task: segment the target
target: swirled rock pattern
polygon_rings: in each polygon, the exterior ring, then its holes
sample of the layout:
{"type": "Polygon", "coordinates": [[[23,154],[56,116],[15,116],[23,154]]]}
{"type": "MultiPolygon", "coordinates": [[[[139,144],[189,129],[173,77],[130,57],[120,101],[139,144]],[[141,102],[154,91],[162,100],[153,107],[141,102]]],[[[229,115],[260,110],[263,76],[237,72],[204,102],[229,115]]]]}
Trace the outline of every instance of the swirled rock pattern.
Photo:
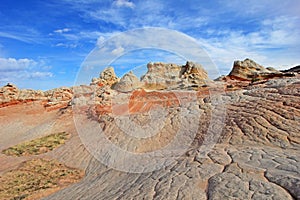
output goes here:
{"type": "MultiPolygon", "coordinates": [[[[81,181],[49,195],[44,199],[198,199],[213,199],[300,199],[300,78],[297,74],[292,77],[278,77],[253,84],[249,81],[236,80],[235,85],[228,87],[232,82],[211,82],[207,87],[199,87],[197,91],[185,90],[150,91],[146,89],[138,89],[127,93],[115,91],[109,87],[96,85],[73,88],[73,111],[70,107],[47,111],[41,103],[27,102],[27,106],[16,104],[0,108],[0,151],[15,144],[55,132],[65,131],[73,134],[67,143],[52,151],[40,156],[42,158],[55,159],[71,167],[75,167],[85,171],[85,176],[81,181]],[[144,154],[166,148],[178,135],[179,130],[183,130],[184,136],[193,136],[190,146],[176,154],[188,137],[182,137],[176,149],[168,155],[176,157],[172,162],[164,164],[155,170],[148,170],[141,174],[119,169],[125,164],[129,168],[147,169],[156,160],[150,158],[139,163],[120,159],[116,170],[94,158],[92,150],[87,147],[85,136],[96,143],[99,150],[107,144],[112,144],[126,151],[138,154],[144,154]],[[89,135],[96,128],[102,128],[106,143],[98,143],[97,136],[89,135]],[[86,116],[80,120],[80,124],[74,124],[73,115],[86,116]],[[86,127],[79,135],[74,125],[86,127]],[[196,127],[195,135],[189,134],[196,127]],[[132,130],[132,124],[140,128],[132,130]]],[[[31,158],[27,157],[13,158],[0,153],[0,175],[6,171],[31,158]]],[[[18,92],[16,87],[9,85],[2,89],[0,94],[13,99],[18,92]]],[[[181,67],[171,65],[180,73],[181,67]]],[[[56,96],[55,92],[50,92],[52,96],[56,96]]],[[[191,70],[191,74],[199,72],[191,70]]]]}

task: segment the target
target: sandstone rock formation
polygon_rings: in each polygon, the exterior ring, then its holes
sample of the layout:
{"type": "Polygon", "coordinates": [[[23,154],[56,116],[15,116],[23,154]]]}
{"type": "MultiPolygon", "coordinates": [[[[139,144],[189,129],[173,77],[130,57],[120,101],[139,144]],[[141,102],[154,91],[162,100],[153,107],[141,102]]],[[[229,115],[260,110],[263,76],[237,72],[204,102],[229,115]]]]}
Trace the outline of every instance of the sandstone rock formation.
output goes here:
{"type": "Polygon", "coordinates": [[[121,92],[129,92],[134,90],[142,86],[142,84],[138,78],[134,75],[132,71],[130,71],[130,72],[126,74],[121,78],[119,82],[117,82],[113,88],[114,89],[121,92]]]}
{"type": "Polygon", "coordinates": [[[73,92],[71,88],[63,87],[50,90],[44,92],[39,90],[22,89],[18,89],[15,85],[9,84],[7,84],[7,85],[1,88],[0,89],[0,107],[1,107],[23,103],[38,101],[46,107],[50,107],[52,108],[56,107],[59,108],[66,107],[71,100],[72,98],[73,92]]]}
{"type": "Polygon", "coordinates": [[[276,77],[294,76],[294,74],[292,73],[284,73],[274,69],[275,68],[266,68],[247,58],[243,61],[236,61],[234,62],[232,71],[227,75],[231,78],[242,80],[255,81],[273,78],[276,77]]]}
{"type": "Polygon", "coordinates": [[[158,62],[160,63],[148,63],[147,66],[148,71],[147,72],[144,76],[142,76],[141,80],[145,85],[146,88],[161,89],[165,89],[169,87],[170,86],[177,85],[181,83],[180,75],[181,69],[181,67],[175,64],[167,63],[169,64],[158,62]]]}
{"type": "Polygon", "coordinates": [[[114,71],[113,67],[108,67],[102,71],[99,76],[99,78],[93,78],[91,84],[94,85],[102,86],[107,85],[111,86],[118,82],[119,80],[114,71]]]}
{"type": "Polygon", "coordinates": [[[17,104],[18,102],[22,102],[33,101],[41,99],[41,100],[45,100],[47,99],[42,91],[28,90],[22,90],[18,89],[15,85],[9,83],[1,88],[0,89],[0,105],[4,106],[17,104]]]}
{"type": "MultiPolygon", "coordinates": [[[[175,90],[161,90],[149,91],[143,87],[129,91],[138,81],[130,73],[119,83],[114,86],[126,88],[126,92],[115,91],[108,82],[95,81],[91,86],[78,86],[71,88],[62,88],[39,93],[29,90],[25,100],[40,95],[45,103],[67,101],[71,95],[73,107],[45,111],[44,105],[30,101],[25,105],[21,104],[0,107],[0,151],[16,144],[53,133],[65,131],[72,134],[68,142],[51,152],[41,154],[40,158],[54,159],[69,167],[79,168],[85,171],[85,177],[79,182],[49,195],[46,199],[181,199],[219,200],[223,198],[230,199],[300,199],[300,95],[300,77],[297,73],[294,77],[280,76],[286,72],[278,72],[272,68],[266,69],[247,60],[236,64],[244,67],[233,72],[236,76],[226,76],[225,89],[222,82],[213,82],[205,87],[199,87],[208,76],[198,64],[188,63],[183,66],[171,64],[155,63],[149,64],[148,71],[141,81],[154,89],[170,88],[175,90]],[[104,159],[118,163],[114,169],[94,157],[93,151],[98,152],[108,144],[137,155],[142,155],[168,147],[176,138],[179,139],[176,147],[170,151],[167,158],[171,158],[187,139],[192,139],[190,146],[175,159],[159,168],[142,173],[131,173],[130,169],[140,166],[142,170],[156,163],[152,156],[139,162],[134,162],[107,151],[104,159]],[[268,78],[250,85],[252,79],[246,78],[254,74],[268,78]],[[127,164],[129,171],[117,170],[127,164]],[[197,84],[198,90],[185,90],[197,84]],[[83,116],[74,123],[73,116],[83,116]],[[195,137],[189,133],[196,127],[195,137]],[[96,144],[89,149],[87,142],[96,144]],[[282,74],[272,79],[274,73],[282,74]],[[259,71],[267,71],[269,75],[265,75],[259,71]],[[184,133],[181,137],[177,136],[180,131],[184,133]],[[100,127],[102,131],[95,132],[100,127]],[[159,72],[164,70],[166,74],[159,72]],[[233,88],[228,87],[231,83],[233,88]],[[104,136],[102,141],[100,135],[104,136]]],[[[0,176],[7,171],[20,165],[25,161],[32,160],[30,156],[17,158],[0,154],[0,176]]],[[[21,90],[10,84],[0,89],[0,98],[7,103],[20,100],[19,95],[24,96],[21,90]]],[[[102,79],[112,80],[110,76],[102,75],[102,79]]],[[[158,154],[159,158],[166,155],[158,154]]]]}
{"type": "MultiPolygon", "coordinates": [[[[202,156],[202,144],[211,122],[217,127],[216,121],[211,121],[214,96],[199,97],[196,108],[188,106],[185,111],[176,109],[180,101],[172,91],[137,91],[130,104],[131,113],[128,118],[121,116],[112,117],[108,112],[99,119],[104,129],[104,134],[108,136],[108,141],[121,148],[133,152],[144,153],[163,148],[173,139],[180,126],[185,130],[189,130],[197,121],[191,118],[187,119],[186,124],[182,124],[179,115],[180,111],[193,116],[196,111],[202,112],[199,122],[199,128],[193,144],[187,152],[170,165],[155,171],[144,173],[121,172],[107,167],[92,157],[86,171],[86,178],[79,183],[54,194],[46,199],[89,199],[93,198],[104,199],[108,198],[115,199],[121,198],[130,199],[220,199],[225,197],[229,199],[299,199],[300,165],[300,139],[299,130],[300,124],[299,89],[300,85],[299,77],[269,80],[258,87],[248,86],[241,90],[223,93],[215,98],[222,98],[226,108],[225,125],[221,134],[216,144],[206,156],[202,156]],[[146,115],[159,98],[166,104],[160,103],[167,109],[166,118],[160,117],[157,121],[165,121],[155,136],[139,140],[122,132],[130,130],[130,122],[143,127],[144,133],[155,129],[145,126],[151,118],[146,115]]],[[[97,142],[96,148],[100,148],[103,144],[97,142]]],[[[88,124],[85,130],[90,132],[88,124]]],[[[119,163],[127,163],[124,159],[119,163]]],[[[83,124],[91,123],[84,120],[83,124]]],[[[135,163],[128,163],[133,167],[135,163]]]]}
{"type": "Polygon", "coordinates": [[[186,65],[182,66],[181,77],[182,79],[186,80],[188,86],[191,85],[195,87],[198,87],[205,84],[208,79],[208,75],[207,73],[200,64],[195,63],[187,61],[186,65]]]}
{"type": "Polygon", "coordinates": [[[147,66],[148,70],[146,74],[140,80],[145,84],[144,88],[157,89],[182,89],[192,87],[199,87],[205,84],[208,79],[207,73],[200,64],[193,63],[188,61],[185,65],[179,66],[175,64],[167,63],[149,63],[147,66]]]}
{"type": "Polygon", "coordinates": [[[281,70],[281,72],[287,73],[285,72],[298,73],[299,75],[300,71],[300,65],[293,67],[287,70],[281,70]]]}
{"type": "Polygon", "coordinates": [[[68,106],[70,102],[71,101],[73,96],[73,92],[72,88],[62,87],[60,88],[58,88],[44,92],[44,94],[48,101],[46,105],[44,106],[48,107],[52,107],[53,108],[54,106],[62,108],[68,106]]]}

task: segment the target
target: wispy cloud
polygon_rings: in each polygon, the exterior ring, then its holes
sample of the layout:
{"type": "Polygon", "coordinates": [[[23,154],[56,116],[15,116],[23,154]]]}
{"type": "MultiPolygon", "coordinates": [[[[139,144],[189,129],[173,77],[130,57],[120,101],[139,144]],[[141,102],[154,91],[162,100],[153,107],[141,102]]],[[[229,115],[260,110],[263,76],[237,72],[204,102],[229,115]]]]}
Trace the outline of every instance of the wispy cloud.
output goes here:
{"type": "Polygon", "coordinates": [[[6,32],[0,31],[0,37],[12,39],[27,43],[36,43],[38,42],[37,38],[36,38],[31,35],[23,34],[19,32],[13,32],[15,33],[10,32],[6,32]]]}
{"type": "Polygon", "coordinates": [[[119,31],[107,32],[94,31],[82,30],[73,30],[71,34],[69,31],[64,31],[59,33],[60,37],[55,36],[51,35],[54,41],[58,42],[52,46],[54,46],[58,47],[71,48],[73,49],[78,47],[79,45],[80,47],[80,43],[90,43],[96,46],[100,46],[104,41],[113,36],[119,33],[119,31]]]}
{"type": "Polygon", "coordinates": [[[233,61],[238,59],[242,59],[249,57],[264,65],[271,66],[278,68],[282,68],[282,66],[291,67],[299,62],[299,51],[300,41],[299,39],[300,31],[298,27],[298,18],[285,16],[280,16],[276,18],[263,20],[258,24],[259,28],[257,31],[245,32],[241,30],[209,30],[211,37],[206,39],[198,38],[198,40],[208,52],[211,57],[222,70],[228,71],[232,65],[233,61]]]}
{"type": "Polygon", "coordinates": [[[119,69],[127,70],[133,67],[144,65],[151,61],[157,62],[160,61],[172,63],[179,61],[183,61],[183,65],[185,60],[189,60],[203,64],[204,67],[212,77],[219,75],[218,71],[213,64],[203,49],[202,50],[196,40],[179,32],[172,30],[160,28],[145,28],[143,29],[137,29],[126,32],[116,36],[105,42],[102,48],[96,48],[87,58],[82,65],[82,69],[77,78],[78,84],[87,83],[93,75],[102,70],[107,66],[112,64],[116,65],[119,74],[123,74],[119,69]],[[123,65],[120,61],[124,62],[123,65]],[[158,50],[159,54],[156,54],[158,50]],[[139,52],[143,52],[140,55],[139,52]]]}
{"type": "Polygon", "coordinates": [[[135,4],[134,3],[127,0],[117,0],[113,2],[114,5],[118,7],[123,7],[134,8],[135,6],[135,4]]]}
{"type": "Polygon", "coordinates": [[[25,43],[34,44],[39,44],[43,42],[44,40],[39,30],[31,26],[26,25],[14,24],[8,24],[2,25],[1,23],[0,30],[0,38],[6,38],[15,40],[20,41],[25,43]]]}
{"type": "Polygon", "coordinates": [[[6,82],[13,82],[20,81],[20,79],[25,80],[31,79],[52,77],[53,75],[51,72],[47,71],[43,71],[43,69],[50,69],[51,67],[45,65],[44,61],[36,61],[31,59],[25,58],[21,59],[9,58],[0,58],[0,83],[3,84],[6,82]]]}
{"type": "Polygon", "coordinates": [[[52,77],[53,75],[53,73],[49,72],[43,72],[35,71],[37,72],[28,73],[28,76],[26,77],[33,78],[39,78],[52,77]]]}
{"type": "Polygon", "coordinates": [[[64,29],[59,29],[52,31],[55,33],[66,33],[71,31],[71,29],[67,28],[62,28],[64,29]]]}
{"type": "MultiPolygon", "coordinates": [[[[51,71],[60,70],[62,65],[65,71],[69,69],[75,71],[74,66],[79,67],[81,62],[93,47],[102,47],[109,38],[113,37],[118,33],[138,28],[153,27],[161,27],[179,31],[197,39],[198,43],[207,51],[211,58],[217,65],[223,74],[229,71],[234,60],[248,57],[266,66],[280,67],[284,64],[286,68],[295,64],[300,64],[300,36],[299,15],[300,1],[292,0],[273,0],[271,4],[269,0],[254,0],[242,1],[238,0],[226,1],[219,0],[207,1],[191,1],[179,0],[175,2],[171,0],[146,0],[142,1],[128,0],[64,0],[46,2],[42,4],[36,3],[37,9],[31,12],[21,12],[29,10],[30,6],[24,4],[10,3],[11,8],[21,8],[15,14],[1,10],[6,16],[0,22],[0,36],[3,47],[0,51],[0,57],[30,57],[37,58],[41,56],[51,58],[51,65],[56,68],[51,71]],[[36,23],[28,23],[28,19],[29,19],[36,23]],[[16,51],[20,49],[24,51],[16,51]]],[[[4,68],[6,76],[18,77],[22,74],[37,72],[46,72],[35,76],[50,76],[50,70],[38,68],[45,65],[39,60],[26,61],[21,59],[10,60],[6,58],[6,66],[15,62],[20,71],[19,75],[15,71],[4,68]],[[30,67],[21,67],[21,62],[30,63],[30,67]]],[[[113,50],[116,55],[122,55],[128,46],[115,43],[114,48],[108,47],[110,54],[113,50]]],[[[161,32],[152,40],[143,41],[151,44],[156,39],[161,39],[161,32]]],[[[181,45],[182,41],[173,37],[173,43],[181,45]]],[[[137,40],[128,40],[128,45],[135,44],[137,40]]],[[[193,53],[193,48],[182,47],[193,53]]],[[[139,63],[142,63],[142,57],[138,57],[139,63]]],[[[164,46],[164,40],[170,40],[166,38],[161,41],[164,46]]],[[[66,77],[59,76],[64,81],[66,77]]],[[[145,62],[149,61],[145,55],[145,62]]],[[[126,58],[124,62],[131,58],[126,58]]],[[[0,76],[4,76],[4,71],[0,76]]]]}
{"type": "Polygon", "coordinates": [[[75,48],[79,45],[78,44],[74,44],[62,43],[58,43],[54,46],[58,47],[71,48],[75,48]]]}
{"type": "Polygon", "coordinates": [[[29,69],[37,65],[37,62],[33,60],[25,58],[24,59],[6,58],[0,58],[0,71],[15,71],[29,69]]]}

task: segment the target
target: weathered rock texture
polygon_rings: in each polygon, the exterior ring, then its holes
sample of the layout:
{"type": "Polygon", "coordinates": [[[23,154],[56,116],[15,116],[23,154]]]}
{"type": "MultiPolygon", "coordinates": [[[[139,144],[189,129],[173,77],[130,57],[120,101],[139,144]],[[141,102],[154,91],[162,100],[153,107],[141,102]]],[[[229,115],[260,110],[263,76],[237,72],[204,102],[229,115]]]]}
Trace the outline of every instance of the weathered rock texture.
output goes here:
{"type": "Polygon", "coordinates": [[[109,67],[107,68],[103,71],[100,73],[99,78],[93,78],[92,81],[92,83],[90,84],[95,85],[102,86],[107,85],[111,86],[118,82],[119,80],[114,71],[113,67],[109,67]]]}
{"type": "Polygon", "coordinates": [[[121,78],[119,82],[117,82],[113,88],[114,89],[118,91],[125,92],[129,92],[135,90],[133,89],[137,89],[142,86],[142,84],[139,79],[139,78],[134,75],[132,71],[130,71],[130,72],[126,74],[121,78]]]}
{"type": "Polygon", "coordinates": [[[147,66],[148,70],[146,74],[141,78],[142,83],[143,81],[145,89],[171,89],[175,88],[178,89],[182,89],[190,87],[199,87],[205,84],[208,79],[207,72],[203,69],[201,65],[191,62],[187,62],[186,65],[180,66],[175,64],[167,63],[169,64],[163,63],[149,63],[147,66]]]}
{"type": "MultiPolygon", "coordinates": [[[[250,80],[234,80],[243,87],[234,85],[235,89],[224,88],[222,82],[215,82],[205,87],[200,87],[198,91],[149,91],[140,89],[125,93],[113,90],[108,86],[81,86],[73,89],[73,110],[69,107],[46,112],[42,104],[38,104],[34,101],[24,105],[18,104],[0,108],[0,151],[18,143],[56,132],[66,131],[73,135],[68,142],[49,153],[40,155],[41,158],[55,159],[68,166],[85,170],[85,178],[78,182],[45,198],[48,199],[192,199],[216,199],[300,199],[300,77],[297,75],[291,78],[278,78],[252,84],[250,80]],[[106,138],[106,143],[96,143],[99,150],[106,144],[112,144],[127,151],[142,154],[167,147],[176,137],[178,130],[184,130],[185,136],[197,124],[196,134],[190,147],[179,157],[168,165],[153,171],[142,173],[132,173],[117,170],[106,166],[94,158],[80,139],[73,120],[73,113],[84,116],[78,125],[85,125],[84,134],[92,133],[95,127],[101,127],[106,138]],[[202,152],[208,135],[214,142],[206,144],[213,149],[202,152]],[[139,138],[128,134],[129,132],[133,134],[141,133],[149,137],[139,138]],[[213,133],[221,130],[219,137],[213,133]],[[226,108],[226,112],[218,112],[222,109],[226,108]],[[95,124],[94,128],[88,124],[95,124]]],[[[10,157],[0,153],[0,175],[32,157],[10,157]]],[[[181,75],[188,79],[189,74],[199,74],[189,63],[190,68],[185,75],[182,67],[171,65],[167,66],[174,71],[166,75],[166,80],[179,80],[173,84],[182,83],[181,75]]],[[[149,74],[143,79],[156,84],[161,74],[155,69],[162,68],[163,64],[150,64],[151,77],[149,74]]],[[[18,90],[8,85],[1,94],[13,99],[18,90]]],[[[120,164],[135,166],[139,163],[130,162],[120,159],[120,164]]],[[[97,136],[86,135],[90,141],[99,141],[97,136]]],[[[162,86],[169,87],[172,83],[165,81],[162,86]]],[[[153,159],[147,159],[146,163],[153,164],[153,159]]],[[[243,77],[247,76],[245,71],[243,77]]]]}
{"type": "Polygon", "coordinates": [[[200,64],[195,63],[191,62],[187,62],[186,65],[182,66],[181,77],[182,79],[186,80],[188,86],[192,85],[190,86],[198,87],[205,84],[208,79],[208,77],[207,73],[200,64]]]}
{"type": "Polygon", "coordinates": [[[227,75],[231,78],[235,78],[241,80],[255,81],[273,78],[276,77],[294,76],[294,74],[289,72],[284,73],[274,69],[275,68],[266,68],[247,58],[243,61],[236,61],[234,62],[232,71],[227,75]]]}
{"type": "MultiPolygon", "coordinates": [[[[198,97],[197,107],[187,107],[186,113],[193,113],[197,110],[202,113],[200,118],[186,124],[186,131],[190,128],[192,124],[199,123],[198,131],[193,144],[188,151],[173,163],[156,171],[139,174],[119,171],[108,168],[93,158],[88,165],[86,178],[82,182],[48,197],[47,199],[55,199],[63,197],[67,199],[104,199],[108,198],[115,199],[121,198],[130,199],[217,199],[225,197],[229,199],[299,199],[300,167],[300,158],[299,154],[300,146],[300,112],[299,101],[300,81],[299,77],[291,78],[270,80],[259,85],[249,86],[244,89],[221,94],[226,110],[225,125],[216,145],[204,158],[201,151],[201,145],[207,133],[209,125],[216,122],[211,120],[214,97],[207,94],[202,97],[198,97]]],[[[165,147],[171,141],[180,126],[179,110],[175,109],[180,104],[179,98],[170,91],[163,91],[147,92],[142,90],[133,93],[129,106],[129,117],[123,117],[123,112],[111,114],[107,113],[96,118],[104,129],[109,141],[123,149],[133,152],[141,153],[150,152],[165,147]],[[130,123],[135,122],[144,129],[143,134],[156,130],[144,125],[151,122],[149,116],[145,115],[157,102],[167,110],[166,115],[167,119],[154,137],[140,140],[125,134],[123,130],[130,130],[130,123]]],[[[161,126],[157,121],[156,126],[161,126]]]]}
{"type": "Polygon", "coordinates": [[[176,85],[180,84],[181,81],[180,77],[181,67],[175,64],[155,63],[148,63],[147,66],[148,70],[146,74],[141,78],[141,80],[145,85],[145,87],[156,89],[165,89],[169,86],[176,85]]]}
{"type": "Polygon", "coordinates": [[[299,75],[300,71],[300,65],[293,67],[287,70],[281,70],[281,72],[291,72],[298,73],[299,75]]]}
{"type": "Polygon", "coordinates": [[[0,89],[0,107],[3,107],[12,105],[25,103],[29,102],[38,101],[42,104],[49,109],[60,108],[67,107],[72,98],[73,92],[71,88],[63,87],[50,90],[44,92],[42,91],[31,90],[25,89],[22,90],[17,88],[16,86],[11,84],[7,84],[7,85],[1,88],[0,89]]]}

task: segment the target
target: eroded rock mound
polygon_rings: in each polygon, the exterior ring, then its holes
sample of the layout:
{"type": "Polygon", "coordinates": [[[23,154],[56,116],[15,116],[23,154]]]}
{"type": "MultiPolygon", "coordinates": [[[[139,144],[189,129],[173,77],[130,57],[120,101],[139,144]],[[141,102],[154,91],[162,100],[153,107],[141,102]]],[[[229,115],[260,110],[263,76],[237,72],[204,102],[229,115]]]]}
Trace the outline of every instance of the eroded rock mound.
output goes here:
{"type": "Polygon", "coordinates": [[[113,88],[114,89],[121,92],[129,92],[142,86],[142,84],[139,79],[139,78],[134,75],[132,71],[130,71],[130,72],[126,74],[121,78],[119,82],[116,83],[113,88]]]}
{"type": "Polygon", "coordinates": [[[293,67],[287,70],[282,70],[280,71],[286,73],[287,72],[298,73],[299,75],[300,71],[300,65],[293,67]]]}
{"type": "Polygon", "coordinates": [[[72,88],[63,87],[50,90],[44,92],[40,90],[22,89],[17,88],[15,85],[9,83],[5,86],[1,88],[0,89],[0,107],[2,107],[24,103],[30,102],[37,101],[41,102],[44,106],[52,109],[65,107],[68,105],[72,98],[73,94],[72,88]]]}
{"type": "Polygon", "coordinates": [[[102,86],[107,85],[111,86],[118,82],[119,80],[114,71],[113,67],[107,67],[105,70],[100,73],[99,78],[94,78],[92,79],[92,83],[90,84],[95,85],[102,86]]]}
{"type": "Polygon", "coordinates": [[[206,83],[208,79],[208,75],[207,73],[200,64],[195,63],[187,61],[186,65],[182,66],[182,71],[181,78],[185,80],[186,87],[187,86],[191,86],[198,87],[202,85],[206,84],[206,83]]]}
{"type": "MultiPolygon", "coordinates": [[[[223,84],[215,84],[215,90],[211,84],[196,91],[149,91],[145,89],[135,89],[138,79],[129,73],[114,85],[95,80],[91,86],[79,86],[72,89],[74,98],[73,103],[85,112],[79,113],[84,116],[76,125],[84,124],[83,134],[91,141],[95,141],[95,147],[100,151],[105,145],[110,144],[131,153],[144,154],[165,148],[178,136],[178,130],[184,130],[184,137],[195,126],[197,131],[192,143],[177,159],[161,168],[143,173],[132,173],[113,169],[100,162],[92,156],[74,128],[69,131],[75,134],[68,142],[54,150],[54,154],[46,154],[51,158],[59,158],[64,164],[69,163],[70,167],[81,166],[85,169],[85,179],[53,194],[45,199],[202,199],[218,199],[222,198],[235,199],[300,199],[300,164],[299,150],[300,146],[300,105],[300,80],[298,75],[291,78],[281,77],[283,73],[271,68],[265,68],[249,60],[237,63],[243,69],[235,69],[232,73],[241,77],[227,76],[220,79],[232,79],[243,86],[224,93],[223,84]],[[214,138],[216,134],[209,135],[215,143],[208,143],[212,148],[208,153],[203,153],[202,145],[210,131],[215,134],[216,130],[222,130],[218,138],[214,138]],[[252,85],[250,77],[254,74],[260,78],[269,77],[252,85]],[[98,138],[99,134],[104,134],[105,138],[102,144],[98,138]],[[104,128],[99,132],[95,132],[95,137],[90,134],[99,127],[104,128]],[[220,107],[226,108],[226,112],[219,114],[220,107]],[[120,92],[114,89],[119,87],[127,92],[120,92]],[[116,105],[111,105],[114,97],[116,105]],[[270,80],[275,73],[277,78],[270,80]],[[219,122],[224,124],[220,129],[219,122]]],[[[142,82],[153,89],[184,89],[205,83],[207,75],[200,65],[189,62],[183,66],[160,63],[150,63],[147,74],[142,78],[142,82]]],[[[9,119],[20,120],[20,114],[12,115],[13,107],[1,108],[11,115],[1,118],[2,127],[0,144],[4,144],[17,138],[23,141],[22,137],[45,132],[38,128],[29,126],[36,132],[22,131],[27,123],[19,124],[19,133],[12,136],[17,128],[9,119]]],[[[155,163],[151,158],[141,163],[131,162],[124,157],[111,157],[107,151],[105,159],[114,159],[122,166],[126,165],[143,168],[155,163]]],[[[73,123],[73,118],[76,108],[69,112],[63,113],[59,117],[69,117],[58,123],[42,123],[41,127],[49,127],[49,131],[53,129],[51,125],[56,126],[55,130],[60,129],[68,123],[73,123]]],[[[5,87],[5,95],[14,98],[20,91],[15,87],[10,85],[5,87]]],[[[2,172],[8,169],[8,156],[0,154],[2,172]]],[[[43,92],[43,98],[54,97],[64,99],[60,92],[43,92]]],[[[101,79],[112,80],[112,73],[102,74],[101,79]]],[[[36,116],[26,109],[26,118],[36,116]]],[[[180,143],[185,141],[185,137],[180,138],[180,143]]],[[[171,153],[166,156],[175,156],[171,153]]]]}
{"type": "Polygon", "coordinates": [[[141,78],[142,83],[143,81],[145,89],[186,89],[190,87],[198,87],[204,84],[208,79],[207,73],[200,64],[198,64],[191,62],[187,62],[185,65],[181,66],[175,64],[169,63],[163,63],[160,62],[156,63],[149,63],[147,66],[148,70],[146,74],[141,78]]]}
{"type": "Polygon", "coordinates": [[[234,62],[232,71],[227,75],[231,78],[237,79],[239,80],[256,81],[273,78],[276,77],[283,77],[296,76],[292,73],[284,73],[270,67],[268,68],[263,67],[263,66],[258,64],[252,60],[247,58],[243,61],[236,61],[234,62]]]}
{"type": "Polygon", "coordinates": [[[178,85],[181,81],[180,77],[179,77],[181,69],[181,67],[175,64],[157,62],[159,63],[148,63],[147,66],[148,71],[147,72],[141,79],[141,80],[145,85],[146,88],[155,89],[165,89],[169,87],[169,86],[178,85]]]}
{"type": "Polygon", "coordinates": [[[39,100],[46,100],[47,98],[44,93],[43,91],[31,90],[22,90],[18,89],[15,85],[9,83],[1,88],[0,89],[0,106],[5,106],[17,104],[20,102],[25,102],[39,100]]]}
{"type": "MultiPolygon", "coordinates": [[[[263,73],[267,74],[272,72],[266,69],[266,68],[247,58],[243,61],[234,61],[233,68],[231,72],[229,74],[230,77],[238,78],[242,80],[250,80],[250,81],[255,78],[258,78],[259,75],[263,73]]],[[[275,73],[281,73],[278,71],[272,71],[275,73]]]]}

